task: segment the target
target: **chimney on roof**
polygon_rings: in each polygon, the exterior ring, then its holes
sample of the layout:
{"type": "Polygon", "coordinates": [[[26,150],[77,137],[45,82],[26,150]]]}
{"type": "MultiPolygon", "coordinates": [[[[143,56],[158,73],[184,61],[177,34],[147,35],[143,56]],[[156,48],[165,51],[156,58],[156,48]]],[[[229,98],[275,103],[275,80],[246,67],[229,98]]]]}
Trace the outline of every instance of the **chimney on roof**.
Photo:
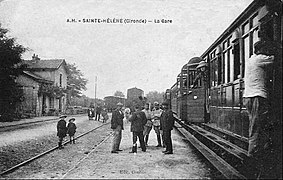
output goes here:
{"type": "Polygon", "coordinates": [[[32,59],[33,62],[35,63],[39,61],[40,59],[38,56],[38,55],[33,54],[32,59]]]}

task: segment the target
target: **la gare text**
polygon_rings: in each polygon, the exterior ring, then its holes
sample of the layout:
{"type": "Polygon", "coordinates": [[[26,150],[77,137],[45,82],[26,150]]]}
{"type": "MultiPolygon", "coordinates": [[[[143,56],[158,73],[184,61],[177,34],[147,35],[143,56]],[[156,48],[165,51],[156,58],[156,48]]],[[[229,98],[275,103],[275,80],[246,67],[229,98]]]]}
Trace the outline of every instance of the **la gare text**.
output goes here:
{"type": "Polygon", "coordinates": [[[173,23],[173,20],[171,19],[155,19],[151,20],[147,19],[132,19],[114,18],[109,18],[103,19],[97,18],[89,19],[73,19],[69,18],[65,21],[68,23],[88,23],[105,24],[144,24],[148,23],[163,24],[169,24],[173,23]]]}

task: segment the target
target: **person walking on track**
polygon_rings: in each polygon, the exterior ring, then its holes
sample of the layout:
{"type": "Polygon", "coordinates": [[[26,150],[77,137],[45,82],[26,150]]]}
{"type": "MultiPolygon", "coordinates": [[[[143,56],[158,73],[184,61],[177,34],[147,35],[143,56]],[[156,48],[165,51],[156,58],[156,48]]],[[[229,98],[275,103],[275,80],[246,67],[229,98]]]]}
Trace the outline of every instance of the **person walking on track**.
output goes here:
{"type": "Polygon", "coordinates": [[[160,122],[160,130],[164,131],[163,132],[163,136],[165,144],[165,146],[166,150],[162,152],[165,154],[173,154],[173,149],[172,145],[171,132],[173,129],[174,123],[174,119],[172,110],[169,109],[169,104],[167,102],[163,102],[162,105],[164,109],[161,115],[160,122]]]}
{"type": "Polygon", "coordinates": [[[123,124],[123,120],[124,116],[122,110],[122,108],[123,104],[119,102],[117,105],[117,109],[113,111],[111,121],[111,129],[113,129],[114,133],[112,149],[111,153],[118,153],[118,151],[123,151],[119,149],[120,144],[122,136],[123,124]]]}
{"type": "Polygon", "coordinates": [[[58,145],[59,149],[63,149],[64,147],[63,148],[62,143],[65,136],[66,138],[67,130],[65,118],[68,116],[64,115],[61,115],[59,118],[59,120],[57,124],[57,135],[59,139],[58,145]]]}
{"type": "MultiPolygon", "coordinates": [[[[158,102],[154,102],[154,107],[152,112],[153,118],[153,127],[155,132],[157,136],[157,141],[158,143],[156,147],[162,147],[161,140],[161,136],[160,123],[160,119],[162,112],[162,111],[159,106],[159,103],[158,102]]],[[[162,137],[163,145],[165,148],[164,144],[164,140],[162,137]]]]}
{"type": "Polygon", "coordinates": [[[148,141],[150,132],[152,128],[152,113],[149,108],[149,103],[146,103],[144,107],[146,108],[142,110],[145,114],[147,119],[147,123],[145,125],[144,129],[143,134],[145,138],[145,143],[147,147],[148,145],[148,141]]]}
{"type": "Polygon", "coordinates": [[[141,147],[142,151],[145,152],[146,150],[145,141],[144,143],[144,138],[143,134],[144,126],[145,125],[147,121],[145,113],[140,110],[138,105],[135,107],[135,111],[133,114],[129,119],[129,122],[131,122],[131,129],[130,129],[133,134],[133,144],[132,151],[129,152],[132,153],[137,153],[137,138],[138,136],[139,140],[141,147]]]}

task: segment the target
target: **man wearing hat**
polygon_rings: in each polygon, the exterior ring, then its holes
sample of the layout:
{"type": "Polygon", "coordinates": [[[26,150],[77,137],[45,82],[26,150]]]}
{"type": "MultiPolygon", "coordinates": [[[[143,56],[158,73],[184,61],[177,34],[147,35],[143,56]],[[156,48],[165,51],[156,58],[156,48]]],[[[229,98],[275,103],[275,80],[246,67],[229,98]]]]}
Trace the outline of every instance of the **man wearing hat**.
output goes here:
{"type": "Polygon", "coordinates": [[[113,111],[111,121],[111,129],[113,129],[114,133],[112,149],[111,153],[118,153],[118,151],[123,151],[119,149],[120,144],[122,136],[123,125],[123,121],[124,115],[122,111],[122,108],[123,104],[119,102],[118,104],[117,102],[117,109],[113,111]]]}
{"type": "Polygon", "coordinates": [[[137,136],[139,139],[139,141],[143,152],[147,151],[146,150],[145,141],[144,143],[144,139],[143,132],[145,123],[146,125],[147,119],[145,113],[141,111],[139,106],[137,106],[135,107],[135,111],[133,114],[129,119],[129,120],[131,123],[131,127],[130,129],[133,134],[133,144],[132,151],[129,153],[137,153],[137,136]]]}
{"type": "MultiPolygon", "coordinates": [[[[160,109],[159,104],[158,102],[154,102],[154,108],[152,112],[153,116],[153,125],[155,132],[157,136],[157,139],[158,143],[156,147],[162,147],[161,140],[160,124],[160,118],[162,113],[162,109],[160,109]]],[[[164,147],[164,140],[162,137],[163,145],[164,147]]]]}
{"type": "Polygon", "coordinates": [[[59,120],[57,124],[57,135],[59,138],[59,140],[58,145],[59,149],[63,149],[62,142],[64,138],[65,136],[66,138],[67,130],[65,118],[68,116],[64,115],[61,115],[59,118],[59,120]]]}
{"type": "Polygon", "coordinates": [[[254,178],[264,178],[264,174],[267,175],[264,169],[269,169],[263,166],[268,165],[268,159],[271,151],[270,147],[272,147],[270,140],[272,129],[272,119],[269,118],[270,104],[270,78],[272,75],[271,70],[274,60],[274,47],[272,42],[266,41],[259,41],[254,44],[254,54],[250,58],[246,60],[245,67],[245,74],[244,78],[245,82],[245,87],[243,96],[244,98],[244,103],[247,109],[249,116],[249,139],[248,156],[250,159],[250,163],[255,167],[255,171],[253,175],[254,178]]]}
{"type": "Polygon", "coordinates": [[[168,102],[164,102],[163,104],[162,102],[163,110],[163,111],[160,118],[160,130],[164,131],[163,132],[163,136],[166,150],[162,152],[165,154],[173,154],[172,141],[171,136],[171,132],[173,129],[174,123],[174,119],[172,110],[169,109],[169,105],[168,102]]]}
{"type": "Polygon", "coordinates": [[[193,88],[197,86],[198,84],[198,80],[202,78],[203,78],[204,81],[208,80],[207,79],[207,71],[206,71],[208,67],[208,65],[205,61],[201,61],[197,67],[196,67],[198,75],[197,73],[197,75],[193,82],[193,85],[191,85],[191,88],[193,88]]]}

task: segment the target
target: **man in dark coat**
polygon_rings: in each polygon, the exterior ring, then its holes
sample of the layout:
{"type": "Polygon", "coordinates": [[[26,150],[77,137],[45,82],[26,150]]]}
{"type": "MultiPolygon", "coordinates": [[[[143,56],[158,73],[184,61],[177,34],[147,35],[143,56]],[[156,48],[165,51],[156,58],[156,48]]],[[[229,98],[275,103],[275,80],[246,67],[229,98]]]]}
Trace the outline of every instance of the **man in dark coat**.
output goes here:
{"type": "Polygon", "coordinates": [[[133,144],[132,151],[129,153],[137,153],[137,137],[139,138],[140,144],[143,152],[147,151],[146,150],[146,146],[145,145],[143,133],[144,127],[147,121],[147,119],[144,112],[140,111],[140,110],[138,106],[135,107],[135,111],[133,114],[130,118],[129,120],[131,123],[131,131],[133,134],[133,144]]]}
{"type": "Polygon", "coordinates": [[[100,117],[101,111],[102,110],[100,106],[97,106],[96,109],[95,120],[99,121],[100,117]]]}
{"type": "Polygon", "coordinates": [[[65,136],[66,138],[67,130],[65,118],[68,116],[64,115],[62,115],[59,117],[60,119],[57,124],[57,135],[59,138],[59,140],[58,145],[59,149],[63,149],[62,142],[64,138],[65,136]]]}
{"type": "Polygon", "coordinates": [[[122,136],[123,125],[123,121],[124,115],[122,111],[122,108],[123,104],[119,102],[117,105],[117,109],[113,111],[111,121],[111,130],[112,128],[114,132],[113,143],[112,149],[111,153],[118,153],[118,151],[123,151],[119,149],[120,144],[122,136]]]}
{"type": "Polygon", "coordinates": [[[163,132],[163,136],[166,149],[166,150],[162,152],[165,154],[173,154],[172,142],[171,135],[171,130],[173,130],[174,123],[174,119],[172,110],[169,109],[169,104],[167,102],[163,102],[162,105],[164,109],[161,115],[160,122],[160,130],[164,131],[163,132]]]}

